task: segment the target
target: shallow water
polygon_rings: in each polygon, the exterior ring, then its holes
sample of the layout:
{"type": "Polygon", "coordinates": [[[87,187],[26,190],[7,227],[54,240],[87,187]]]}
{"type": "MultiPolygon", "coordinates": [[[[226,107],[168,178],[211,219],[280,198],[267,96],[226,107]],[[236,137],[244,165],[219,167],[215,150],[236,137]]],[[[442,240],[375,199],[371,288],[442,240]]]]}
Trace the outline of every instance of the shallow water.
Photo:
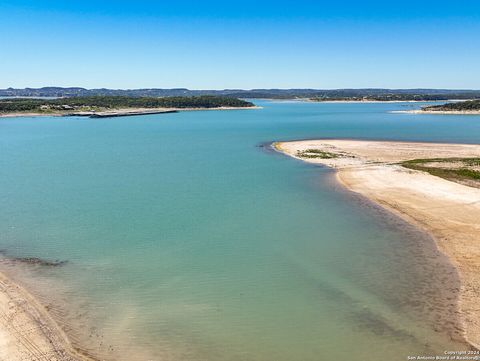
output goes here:
{"type": "Polygon", "coordinates": [[[451,340],[458,277],[427,236],[341,188],[333,179],[333,171],[301,163],[259,147],[262,143],[276,140],[334,137],[461,142],[477,142],[480,138],[480,117],[396,114],[387,111],[409,109],[413,104],[333,104],[258,102],[263,110],[194,112],[109,119],[64,118],[30,118],[0,119],[0,203],[0,247],[11,257],[36,257],[69,262],[61,267],[1,264],[11,273],[15,273],[48,305],[77,343],[104,357],[133,360],[283,361],[300,360],[404,360],[410,354],[439,354],[448,349],[461,349],[465,346],[451,340]]]}

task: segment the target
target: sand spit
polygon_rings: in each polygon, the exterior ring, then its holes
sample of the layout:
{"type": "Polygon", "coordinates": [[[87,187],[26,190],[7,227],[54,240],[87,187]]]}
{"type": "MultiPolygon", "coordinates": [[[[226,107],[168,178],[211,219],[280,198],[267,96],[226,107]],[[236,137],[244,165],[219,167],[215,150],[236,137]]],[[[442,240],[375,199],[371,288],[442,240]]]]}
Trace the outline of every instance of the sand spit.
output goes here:
{"type": "Polygon", "coordinates": [[[438,247],[450,260],[457,269],[462,283],[458,304],[459,313],[462,323],[462,329],[458,330],[473,347],[480,349],[480,189],[449,181],[424,172],[407,169],[397,164],[401,161],[423,158],[460,157],[480,157],[480,145],[423,143],[344,140],[306,140],[274,143],[276,149],[290,156],[310,163],[326,165],[337,169],[337,178],[345,187],[370,199],[396,214],[428,231],[434,238],[438,247]],[[313,149],[338,156],[328,159],[299,157],[298,152],[313,149]]]}

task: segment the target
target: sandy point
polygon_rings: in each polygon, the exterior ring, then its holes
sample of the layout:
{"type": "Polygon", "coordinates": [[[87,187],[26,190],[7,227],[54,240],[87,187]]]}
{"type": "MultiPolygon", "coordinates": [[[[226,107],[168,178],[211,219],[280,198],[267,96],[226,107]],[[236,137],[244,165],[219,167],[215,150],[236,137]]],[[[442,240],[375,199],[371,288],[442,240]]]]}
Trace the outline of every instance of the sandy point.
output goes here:
{"type": "Polygon", "coordinates": [[[480,349],[480,188],[465,185],[432,175],[426,172],[408,169],[398,164],[404,161],[416,159],[445,158],[480,158],[480,145],[407,142],[336,140],[309,140],[273,143],[274,148],[287,155],[309,163],[325,165],[337,169],[337,178],[347,188],[362,195],[427,231],[433,236],[440,251],[446,255],[458,271],[461,282],[458,305],[461,322],[458,332],[473,348],[480,349]],[[303,156],[304,152],[312,149],[321,152],[321,156],[308,158],[303,156]]]}

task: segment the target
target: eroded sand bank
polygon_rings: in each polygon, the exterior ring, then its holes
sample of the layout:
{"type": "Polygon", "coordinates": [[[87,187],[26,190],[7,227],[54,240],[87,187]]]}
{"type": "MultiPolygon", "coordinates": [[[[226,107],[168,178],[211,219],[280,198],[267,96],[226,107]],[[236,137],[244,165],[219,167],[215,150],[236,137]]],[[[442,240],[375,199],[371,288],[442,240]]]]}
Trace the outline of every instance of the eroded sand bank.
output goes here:
{"type": "Polygon", "coordinates": [[[405,219],[422,227],[433,235],[440,250],[447,255],[458,271],[462,284],[460,291],[459,308],[463,326],[461,331],[468,342],[476,348],[480,348],[480,189],[460,184],[433,176],[427,173],[404,168],[396,163],[407,160],[423,158],[462,157],[480,157],[480,145],[395,142],[340,140],[308,140],[273,143],[278,150],[290,156],[312,163],[325,165],[338,169],[337,176],[340,182],[353,191],[361,194],[399,215],[405,219]],[[314,149],[341,155],[339,157],[328,159],[299,157],[297,152],[314,149]]]}

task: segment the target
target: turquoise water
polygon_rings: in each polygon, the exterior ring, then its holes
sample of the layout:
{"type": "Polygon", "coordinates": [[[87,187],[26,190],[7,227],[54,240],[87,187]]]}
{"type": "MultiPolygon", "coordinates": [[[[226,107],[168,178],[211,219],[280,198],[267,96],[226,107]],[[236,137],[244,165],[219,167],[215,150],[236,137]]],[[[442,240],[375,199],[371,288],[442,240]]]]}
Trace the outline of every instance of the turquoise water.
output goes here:
{"type": "Polygon", "coordinates": [[[392,114],[387,111],[409,109],[411,104],[335,104],[259,102],[262,110],[193,112],[110,119],[63,118],[30,118],[0,119],[0,230],[0,247],[10,257],[36,257],[69,261],[62,267],[25,266],[7,269],[22,278],[49,307],[77,344],[105,358],[130,360],[288,361],[339,360],[403,360],[410,354],[431,354],[465,347],[451,340],[451,316],[455,311],[456,275],[428,237],[338,186],[329,169],[310,166],[274,153],[258,145],[275,140],[328,137],[416,140],[475,143],[480,140],[480,117],[392,114]]]}

